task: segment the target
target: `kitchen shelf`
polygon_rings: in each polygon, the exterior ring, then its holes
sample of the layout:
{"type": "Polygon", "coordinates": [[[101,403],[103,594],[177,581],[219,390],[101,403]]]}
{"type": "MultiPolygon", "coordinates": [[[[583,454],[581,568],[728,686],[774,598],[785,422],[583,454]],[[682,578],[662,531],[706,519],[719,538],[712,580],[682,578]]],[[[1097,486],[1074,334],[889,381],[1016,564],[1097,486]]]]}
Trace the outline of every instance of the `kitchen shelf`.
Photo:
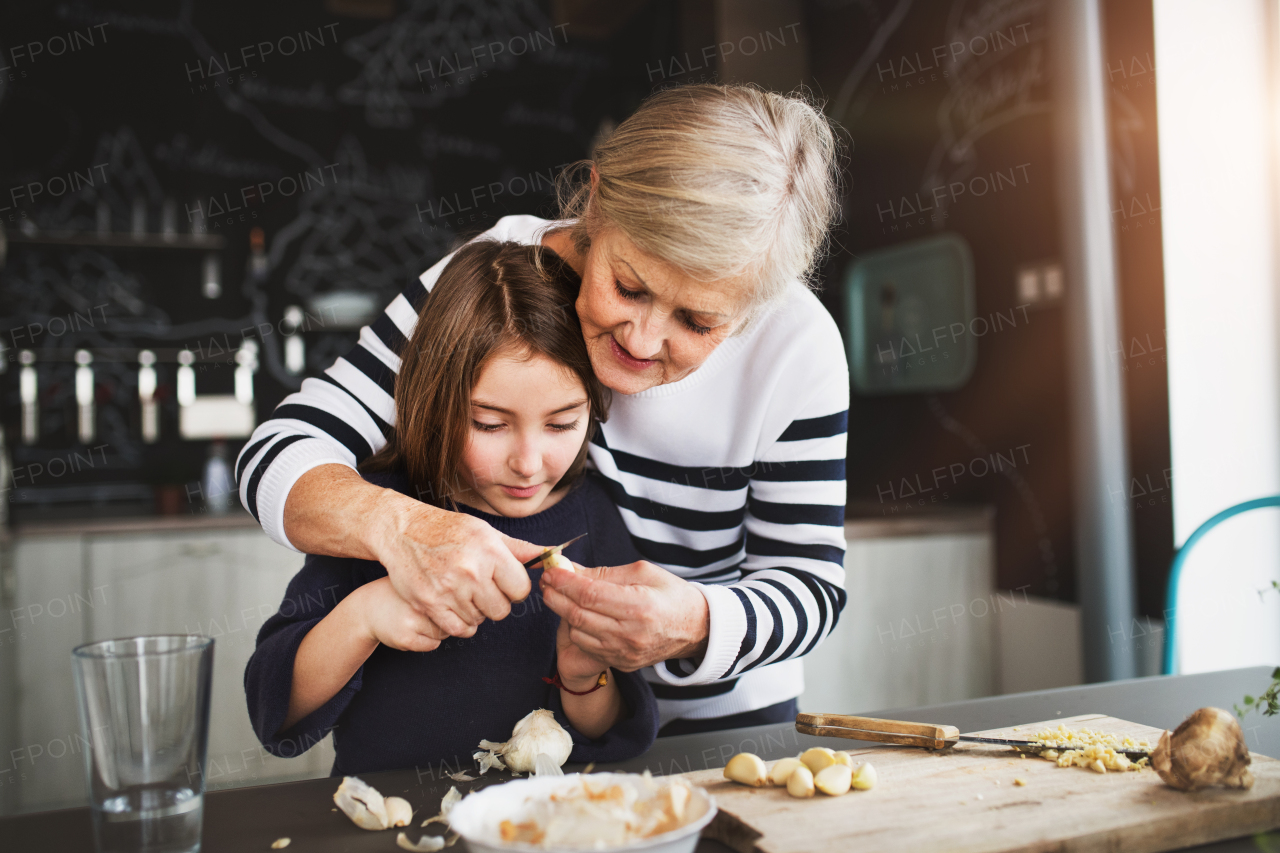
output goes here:
{"type": "Polygon", "coordinates": [[[16,230],[5,235],[10,244],[48,245],[111,248],[177,249],[190,250],[222,250],[226,242],[222,235],[176,234],[172,235],[152,234],[137,236],[126,233],[113,233],[104,235],[82,232],[42,232],[29,235],[16,230]]]}

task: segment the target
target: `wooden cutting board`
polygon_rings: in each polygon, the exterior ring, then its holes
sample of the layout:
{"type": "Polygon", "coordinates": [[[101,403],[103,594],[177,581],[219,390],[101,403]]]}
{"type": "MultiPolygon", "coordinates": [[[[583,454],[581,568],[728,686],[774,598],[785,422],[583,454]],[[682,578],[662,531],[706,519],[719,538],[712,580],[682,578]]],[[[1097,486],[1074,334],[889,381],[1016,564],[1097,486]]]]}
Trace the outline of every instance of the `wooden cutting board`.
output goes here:
{"type": "MultiPolygon", "coordinates": [[[[857,762],[870,761],[878,772],[878,786],[870,791],[853,791],[843,796],[796,800],[779,787],[751,788],[724,780],[722,770],[700,771],[683,775],[713,793],[721,813],[703,833],[743,853],[909,853],[928,850],[991,853],[1002,851],[1114,851],[1149,853],[1244,836],[1280,826],[1280,761],[1253,754],[1251,769],[1256,781],[1250,791],[1213,788],[1189,794],[1166,786],[1153,770],[1099,773],[1080,768],[1063,768],[1039,757],[1023,757],[1004,747],[962,743],[942,753],[908,747],[884,746],[848,750],[857,762]],[[1025,779],[1025,786],[1015,786],[1015,778],[1025,779]]],[[[1089,729],[1157,741],[1162,731],[1102,715],[1086,715],[975,733],[980,736],[1028,739],[1042,728],[1089,729]]]]}

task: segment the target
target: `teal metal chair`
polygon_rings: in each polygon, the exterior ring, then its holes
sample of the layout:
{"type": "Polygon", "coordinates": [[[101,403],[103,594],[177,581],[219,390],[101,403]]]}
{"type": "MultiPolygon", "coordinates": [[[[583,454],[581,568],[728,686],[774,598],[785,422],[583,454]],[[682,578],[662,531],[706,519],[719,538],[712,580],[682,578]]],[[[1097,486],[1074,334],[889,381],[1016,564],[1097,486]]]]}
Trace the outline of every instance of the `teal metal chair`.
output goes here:
{"type": "Polygon", "coordinates": [[[1214,515],[1198,527],[1188,538],[1175,555],[1171,565],[1167,590],[1163,675],[1173,675],[1176,650],[1176,636],[1178,593],[1183,565],[1192,547],[1214,527],[1232,517],[1251,510],[1268,507],[1280,507],[1280,495],[1276,495],[1243,502],[1230,507],[1214,515]]]}

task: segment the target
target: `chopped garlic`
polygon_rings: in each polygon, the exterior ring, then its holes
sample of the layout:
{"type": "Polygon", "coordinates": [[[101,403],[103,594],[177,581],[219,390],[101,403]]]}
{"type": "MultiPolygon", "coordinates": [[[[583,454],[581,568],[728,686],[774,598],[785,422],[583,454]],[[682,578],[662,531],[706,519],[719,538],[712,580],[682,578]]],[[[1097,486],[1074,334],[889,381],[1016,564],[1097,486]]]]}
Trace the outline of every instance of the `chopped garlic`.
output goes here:
{"type": "Polygon", "coordinates": [[[1027,784],[1025,779],[1021,778],[1015,778],[1013,784],[1016,786],[1024,786],[1027,784]]]}

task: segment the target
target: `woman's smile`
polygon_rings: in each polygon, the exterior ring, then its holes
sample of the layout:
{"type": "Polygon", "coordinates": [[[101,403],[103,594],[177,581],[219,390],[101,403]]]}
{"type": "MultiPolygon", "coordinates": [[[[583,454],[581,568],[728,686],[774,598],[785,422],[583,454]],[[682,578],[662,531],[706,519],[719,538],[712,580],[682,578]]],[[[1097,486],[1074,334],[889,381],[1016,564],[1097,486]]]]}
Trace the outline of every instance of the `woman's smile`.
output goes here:
{"type": "Polygon", "coordinates": [[[630,370],[643,371],[655,364],[655,359],[641,359],[634,356],[621,346],[613,336],[609,335],[610,350],[615,359],[623,366],[630,370]]]}

